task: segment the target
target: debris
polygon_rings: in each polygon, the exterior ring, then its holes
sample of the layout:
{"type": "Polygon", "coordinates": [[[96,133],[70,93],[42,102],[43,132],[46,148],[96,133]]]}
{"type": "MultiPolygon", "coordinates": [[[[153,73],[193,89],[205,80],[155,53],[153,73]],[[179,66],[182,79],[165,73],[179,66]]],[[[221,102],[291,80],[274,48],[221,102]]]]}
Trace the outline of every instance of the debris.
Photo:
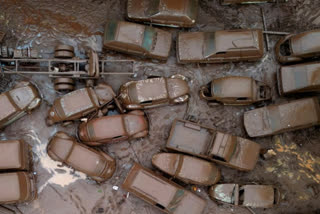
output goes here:
{"type": "Polygon", "coordinates": [[[117,186],[113,186],[113,188],[112,186],[113,190],[118,191],[119,187],[117,186]]]}

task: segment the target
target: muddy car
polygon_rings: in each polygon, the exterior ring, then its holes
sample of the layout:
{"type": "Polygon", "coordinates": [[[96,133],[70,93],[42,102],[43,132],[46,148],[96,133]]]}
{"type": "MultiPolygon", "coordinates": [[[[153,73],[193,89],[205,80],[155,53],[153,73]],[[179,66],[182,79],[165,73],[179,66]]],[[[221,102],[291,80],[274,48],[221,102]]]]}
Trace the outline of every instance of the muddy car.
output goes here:
{"type": "Polygon", "coordinates": [[[0,214],[16,214],[16,212],[6,207],[2,206],[0,206],[0,214]]]}
{"type": "Polygon", "coordinates": [[[29,170],[29,158],[31,158],[29,155],[29,147],[28,145],[25,141],[21,140],[6,140],[4,141],[0,141],[0,149],[1,153],[0,158],[0,171],[13,170],[29,170]]]}
{"type": "Polygon", "coordinates": [[[216,201],[230,204],[235,205],[250,207],[257,208],[270,208],[280,203],[280,191],[275,187],[271,185],[250,185],[228,184],[218,184],[211,187],[209,191],[209,194],[212,199],[216,201]]]}
{"type": "Polygon", "coordinates": [[[166,213],[175,214],[201,214],[205,208],[207,202],[195,194],[191,192],[186,190],[182,187],[171,181],[155,173],[148,169],[144,168],[140,164],[135,163],[128,174],[123,184],[123,189],[135,195],[145,201],[161,210],[166,213]]]}
{"type": "Polygon", "coordinates": [[[80,124],[78,132],[79,139],[88,145],[95,146],[101,145],[107,143],[123,141],[128,139],[132,139],[139,138],[147,136],[148,132],[148,122],[145,116],[143,111],[135,110],[137,111],[132,111],[127,114],[123,114],[103,117],[94,119],[89,121],[90,122],[80,124]]]}
{"type": "Polygon", "coordinates": [[[316,97],[301,99],[282,104],[275,105],[271,105],[266,107],[255,109],[244,113],[244,125],[247,132],[250,137],[259,137],[278,134],[284,132],[296,130],[310,127],[320,124],[320,108],[318,99],[316,97]]]}
{"type": "Polygon", "coordinates": [[[184,103],[188,101],[190,96],[189,93],[189,88],[188,84],[185,79],[182,75],[173,75],[168,78],[164,77],[159,77],[151,78],[144,80],[133,81],[126,83],[120,87],[119,94],[118,98],[123,107],[130,110],[139,109],[144,109],[156,107],[171,104],[171,105],[184,103]]]}
{"type": "Polygon", "coordinates": [[[320,92],[320,63],[304,63],[306,64],[301,64],[289,66],[281,66],[280,70],[277,73],[278,85],[279,95],[285,95],[297,93],[312,92],[320,92]]]}
{"type": "Polygon", "coordinates": [[[173,123],[166,146],[170,150],[185,153],[199,157],[242,171],[249,171],[254,169],[259,157],[260,149],[260,145],[252,141],[220,132],[210,128],[188,121],[176,119],[173,123]]]}
{"type": "Polygon", "coordinates": [[[263,3],[281,3],[279,2],[283,3],[288,1],[286,0],[220,0],[222,5],[240,4],[246,4],[263,3]]]}
{"type": "Polygon", "coordinates": [[[131,20],[159,25],[167,26],[172,27],[191,27],[195,25],[198,12],[198,0],[177,0],[173,1],[169,0],[128,0],[127,7],[127,17],[131,20]]]}
{"type": "Polygon", "coordinates": [[[256,61],[262,58],[264,54],[263,35],[261,30],[255,30],[228,30],[212,32],[193,32],[179,33],[177,41],[177,59],[178,63],[221,63],[226,62],[249,61],[256,61]]]}
{"type": "Polygon", "coordinates": [[[248,105],[259,102],[271,99],[271,88],[264,83],[253,79],[249,77],[229,76],[229,77],[218,78],[213,80],[205,86],[202,86],[200,90],[200,97],[205,100],[211,103],[230,105],[248,105]]]}
{"type": "Polygon", "coordinates": [[[217,183],[220,179],[221,175],[219,170],[214,164],[204,160],[190,156],[181,154],[173,153],[160,153],[153,156],[152,161],[153,166],[175,178],[176,178],[188,184],[193,184],[209,186],[217,183]]]}
{"type": "Polygon", "coordinates": [[[82,118],[87,116],[91,113],[97,111],[111,102],[114,101],[116,102],[115,97],[116,96],[113,90],[110,86],[106,84],[101,83],[96,86],[92,88],[91,87],[79,89],[69,93],[55,100],[52,107],[49,110],[47,120],[47,125],[52,125],[59,122],[68,122],[82,118]]]}
{"type": "Polygon", "coordinates": [[[291,34],[283,38],[278,41],[275,47],[275,53],[279,62],[284,64],[287,63],[299,62],[307,59],[314,58],[320,58],[320,29],[314,30],[305,32],[298,34],[291,34]]]}
{"type": "Polygon", "coordinates": [[[107,180],[111,178],[116,168],[116,163],[115,159],[103,152],[95,150],[77,142],[76,139],[63,132],[57,132],[52,138],[49,143],[47,149],[47,153],[53,160],[58,161],[79,171],[84,173],[93,179],[98,182],[102,182],[107,180]]]}
{"type": "Polygon", "coordinates": [[[111,21],[106,24],[104,35],[104,48],[130,54],[138,55],[140,56],[162,60],[167,60],[171,47],[172,40],[172,36],[170,32],[147,26],[128,22],[118,21],[111,21]]]}
{"type": "Polygon", "coordinates": [[[30,114],[32,110],[33,110],[40,106],[41,101],[41,97],[37,88],[29,82],[19,82],[14,88],[9,91],[5,92],[0,95],[0,129],[12,123],[27,114],[30,114]]]}
{"type": "Polygon", "coordinates": [[[11,204],[27,202],[34,200],[37,196],[37,192],[36,188],[35,179],[33,175],[26,172],[15,172],[11,173],[0,173],[0,204],[11,204]]]}

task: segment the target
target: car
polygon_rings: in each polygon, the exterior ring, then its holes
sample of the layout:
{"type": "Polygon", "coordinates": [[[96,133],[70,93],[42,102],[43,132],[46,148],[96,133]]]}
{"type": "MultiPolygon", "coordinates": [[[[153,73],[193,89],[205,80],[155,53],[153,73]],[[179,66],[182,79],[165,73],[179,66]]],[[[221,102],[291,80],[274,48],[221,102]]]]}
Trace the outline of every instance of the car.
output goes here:
{"type": "Polygon", "coordinates": [[[177,0],[173,1],[169,0],[128,0],[127,5],[127,15],[128,19],[135,21],[171,27],[192,27],[195,25],[198,12],[198,0],[177,0]]]}
{"type": "Polygon", "coordinates": [[[178,34],[177,43],[177,60],[179,64],[190,63],[220,63],[227,62],[250,61],[256,61],[262,58],[264,55],[263,35],[261,30],[249,29],[242,29],[238,30],[224,30],[213,32],[184,32],[178,34]]]}
{"type": "Polygon", "coordinates": [[[35,85],[30,82],[22,81],[15,85],[14,88],[4,93],[0,94],[0,129],[5,127],[19,119],[27,114],[30,114],[32,111],[40,106],[42,100],[38,90],[35,85]]]}
{"type": "Polygon", "coordinates": [[[280,104],[267,106],[249,111],[245,112],[244,117],[244,125],[247,132],[250,137],[260,137],[278,134],[286,132],[300,129],[307,128],[320,124],[320,108],[318,99],[315,97],[300,99],[280,104]]]}
{"type": "Polygon", "coordinates": [[[270,208],[280,203],[281,195],[279,189],[271,185],[265,185],[249,184],[245,185],[233,184],[216,184],[209,189],[209,194],[212,200],[229,204],[257,208],[270,208]]]}
{"type": "Polygon", "coordinates": [[[17,170],[15,171],[22,170],[28,171],[30,168],[30,155],[29,151],[30,147],[29,146],[25,141],[21,140],[2,140],[4,141],[0,141],[0,149],[1,153],[0,158],[0,171],[17,170]]]}
{"type": "Polygon", "coordinates": [[[311,92],[320,92],[320,63],[314,62],[287,66],[281,66],[277,73],[278,87],[279,94],[282,96],[287,95],[298,93],[311,92]]]}
{"type": "Polygon", "coordinates": [[[284,3],[288,1],[286,0],[221,0],[221,4],[223,5],[240,4],[245,4],[262,3],[281,3],[279,2],[284,3]]]}
{"type": "Polygon", "coordinates": [[[296,34],[291,34],[286,36],[282,38],[276,43],[275,48],[275,53],[277,58],[279,62],[283,64],[300,62],[312,58],[319,58],[320,54],[320,29],[315,29],[317,30],[307,31],[302,33],[296,34]]]}
{"type": "Polygon", "coordinates": [[[85,117],[94,112],[100,109],[113,101],[117,103],[115,98],[116,96],[112,88],[108,85],[104,83],[101,83],[94,87],[88,87],[76,90],[69,93],[61,97],[56,99],[51,107],[48,112],[47,123],[49,126],[59,122],[67,122],[77,120],[83,117],[85,117]]]}
{"type": "Polygon", "coordinates": [[[152,165],[158,169],[173,177],[182,181],[188,184],[194,184],[208,186],[212,185],[216,183],[220,180],[221,175],[219,169],[213,163],[194,157],[186,155],[175,153],[161,153],[155,154],[152,158],[152,165]]]}
{"type": "Polygon", "coordinates": [[[119,101],[124,108],[129,110],[142,109],[146,109],[171,104],[171,105],[184,103],[188,101],[190,96],[189,93],[189,87],[185,77],[181,75],[173,75],[168,78],[164,77],[157,77],[149,78],[144,80],[132,81],[126,83],[120,87],[118,97],[119,101]]]}
{"type": "Polygon", "coordinates": [[[263,82],[255,80],[249,77],[233,76],[224,77],[215,79],[206,85],[201,87],[200,92],[200,98],[201,98],[211,103],[221,104],[228,105],[248,105],[259,102],[265,101],[271,99],[271,88],[263,82]]]}
{"type": "Polygon", "coordinates": [[[56,161],[60,162],[77,170],[84,173],[90,177],[94,180],[98,182],[103,182],[111,178],[115,171],[116,167],[116,163],[115,159],[110,156],[102,151],[98,151],[88,147],[83,144],[77,142],[76,139],[61,131],[55,134],[50,141],[47,147],[47,152],[50,158],[56,161]]]}
{"type": "Polygon", "coordinates": [[[0,197],[0,204],[13,204],[34,201],[37,197],[37,191],[35,182],[35,178],[33,175],[26,172],[12,172],[8,173],[0,173],[0,190],[1,188],[0,197]]]}
{"type": "Polygon", "coordinates": [[[108,21],[105,28],[103,45],[107,49],[140,56],[148,58],[152,58],[160,60],[167,60],[171,47],[172,37],[171,33],[160,29],[148,26],[122,21],[108,21]]]}
{"type": "Polygon", "coordinates": [[[158,175],[152,171],[143,167],[139,164],[135,163],[130,170],[122,186],[124,190],[134,194],[135,195],[150,204],[156,207],[166,213],[173,214],[199,214],[203,213],[207,203],[205,200],[196,195],[196,194],[186,190],[182,187],[171,181],[162,176],[158,175]]]}
{"type": "Polygon", "coordinates": [[[172,125],[169,137],[166,144],[166,148],[173,151],[185,153],[191,155],[209,160],[220,164],[229,167],[242,171],[248,171],[253,170],[258,160],[260,152],[260,145],[250,140],[217,131],[217,130],[189,121],[179,119],[175,119],[172,125]]]}
{"type": "Polygon", "coordinates": [[[81,123],[78,130],[78,135],[80,140],[86,144],[92,146],[96,146],[101,145],[107,143],[123,141],[129,139],[141,138],[147,136],[148,132],[148,122],[143,111],[136,110],[130,112],[126,114],[107,116],[102,117],[93,119],[88,122],[81,123]]]}

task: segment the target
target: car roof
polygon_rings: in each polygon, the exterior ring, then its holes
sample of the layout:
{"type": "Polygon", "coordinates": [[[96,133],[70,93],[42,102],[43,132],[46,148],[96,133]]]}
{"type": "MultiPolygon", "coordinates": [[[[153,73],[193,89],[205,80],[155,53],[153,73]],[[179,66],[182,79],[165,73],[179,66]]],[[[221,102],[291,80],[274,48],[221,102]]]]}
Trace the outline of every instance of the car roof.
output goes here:
{"type": "MultiPolygon", "coordinates": [[[[94,107],[94,104],[89,95],[89,91],[91,92],[91,96],[94,92],[91,88],[82,88],[67,94],[62,97],[61,96],[60,102],[61,106],[66,117],[68,117],[80,112],[88,109],[94,107]]],[[[94,99],[96,103],[95,103],[98,107],[98,100],[94,99]]]]}
{"type": "Polygon", "coordinates": [[[112,116],[108,116],[102,117],[89,121],[85,127],[84,125],[84,129],[88,127],[88,130],[91,136],[95,139],[106,139],[115,137],[119,136],[123,136],[126,135],[126,131],[123,122],[122,115],[114,115],[112,116]]]}
{"type": "Polygon", "coordinates": [[[4,120],[5,119],[17,111],[17,110],[13,104],[11,102],[8,97],[9,96],[8,92],[1,94],[0,97],[1,108],[0,109],[0,120],[4,120]]]}
{"type": "Polygon", "coordinates": [[[187,32],[185,33],[179,33],[178,38],[178,50],[179,58],[182,60],[195,59],[199,59],[199,60],[204,58],[203,53],[203,47],[205,44],[205,33],[203,32],[187,32]]]}
{"type": "Polygon", "coordinates": [[[291,47],[293,54],[297,55],[309,53],[320,52],[320,30],[312,30],[314,31],[310,31],[299,34],[296,35],[291,38],[291,47]]]}
{"type": "Polygon", "coordinates": [[[274,190],[273,186],[263,185],[245,185],[241,187],[244,189],[244,199],[243,204],[244,206],[257,207],[265,207],[272,206],[274,203],[274,190]]]}
{"type": "Polygon", "coordinates": [[[129,94],[130,100],[132,100],[135,102],[141,102],[153,100],[166,99],[168,96],[166,82],[165,78],[159,77],[161,78],[154,78],[136,81],[132,82],[129,87],[129,94]]]}
{"type": "Polygon", "coordinates": [[[128,190],[143,196],[168,209],[170,203],[173,199],[176,193],[179,189],[177,185],[174,185],[170,182],[161,177],[157,176],[152,172],[143,168],[139,165],[135,164],[130,171],[123,186],[128,190]]]}
{"type": "Polygon", "coordinates": [[[104,167],[105,162],[103,158],[102,160],[102,156],[82,145],[76,142],[68,158],[67,163],[71,165],[73,167],[79,170],[83,171],[87,174],[94,175],[99,176],[95,173],[99,173],[101,171],[101,167],[104,167]]]}
{"type": "Polygon", "coordinates": [[[172,12],[185,12],[185,9],[187,5],[189,0],[173,0],[175,1],[169,0],[159,0],[159,11],[172,12]]]}
{"type": "Polygon", "coordinates": [[[143,41],[144,35],[144,33],[146,26],[129,22],[119,21],[118,24],[117,31],[116,35],[115,40],[121,42],[133,44],[140,46],[141,46],[143,41]]]}
{"type": "Polygon", "coordinates": [[[292,127],[296,127],[308,125],[317,124],[320,122],[320,118],[319,103],[317,98],[307,98],[292,101],[291,102],[277,105],[273,105],[256,109],[250,111],[245,113],[244,118],[245,127],[250,137],[251,136],[259,136],[268,135],[278,131],[292,127]]]}
{"type": "Polygon", "coordinates": [[[212,93],[214,97],[229,98],[237,98],[241,97],[252,98],[253,96],[253,89],[254,91],[253,84],[253,79],[248,77],[237,77],[233,76],[235,77],[225,77],[216,79],[212,81],[212,88],[211,86],[212,93]]]}
{"type": "Polygon", "coordinates": [[[216,52],[225,51],[232,49],[249,48],[258,49],[259,47],[258,34],[258,30],[224,30],[220,31],[216,31],[215,34],[215,48],[216,52]]]}
{"type": "MultiPolygon", "coordinates": [[[[1,188],[0,197],[0,203],[3,202],[15,201],[21,199],[20,179],[18,175],[18,173],[1,173],[0,176],[0,190],[1,188]]],[[[24,188],[26,187],[21,187],[24,188]]]]}
{"type": "Polygon", "coordinates": [[[290,92],[308,87],[313,87],[320,84],[320,63],[308,63],[306,64],[302,64],[291,66],[285,66],[281,67],[281,81],[282,89],[284,93],[290,92]]]}
{"type": "Polygon", "coordinates": [[[0,169],[14,169],[19,168],[22,166],[22,162],[23,160],[21,156],[23,147],[23,142],[18,140],[9,140],[5,141],[0,141],[0,151],[2,151],[2,152],[0,156],[0,169]]]}

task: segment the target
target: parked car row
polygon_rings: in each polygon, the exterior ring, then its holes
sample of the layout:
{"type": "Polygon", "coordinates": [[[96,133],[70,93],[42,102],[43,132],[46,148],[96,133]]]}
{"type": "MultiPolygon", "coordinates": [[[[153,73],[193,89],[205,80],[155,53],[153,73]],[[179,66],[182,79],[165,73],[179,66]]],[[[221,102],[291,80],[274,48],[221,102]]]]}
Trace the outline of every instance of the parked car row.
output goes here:
{"type": "Polygon", "coordinates": [[[27,202],[34,200],[37,196],[37,190],[35,182],[35,178],[31,171],[31,167],[30,167],[32,158],[29,149],[29,145],[25,141],[21,140],[7,140],[3,141],[0,141],[0,149],[1,153],[0,158],[0,190],[1,188],[0,197],[0,204],[11,204],[27,202]]]}

